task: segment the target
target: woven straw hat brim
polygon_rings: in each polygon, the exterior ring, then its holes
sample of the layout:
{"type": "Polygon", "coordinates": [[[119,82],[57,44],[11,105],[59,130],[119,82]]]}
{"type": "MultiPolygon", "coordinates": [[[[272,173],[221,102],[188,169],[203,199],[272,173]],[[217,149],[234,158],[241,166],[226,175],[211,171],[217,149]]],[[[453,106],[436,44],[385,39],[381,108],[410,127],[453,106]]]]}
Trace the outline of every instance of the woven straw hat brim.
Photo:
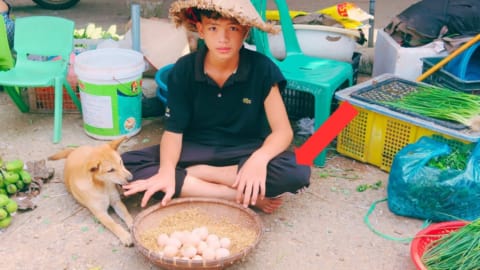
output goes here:
{"type": "Polygon", "coordinates": [[[256,27],[261,30],[270,33],[278,33],[280,29],[273,24],[264,22],[257,12],[256,10],[249,0],[179,0],[171,4],[169,11],[169,16],[177,27],[182,25],[189,31],[197,32],[195,24],[187,15],[188,10],[191,8],[216,11],[228,18],[234,18],[242,25],[252,27],[256,27]]]}

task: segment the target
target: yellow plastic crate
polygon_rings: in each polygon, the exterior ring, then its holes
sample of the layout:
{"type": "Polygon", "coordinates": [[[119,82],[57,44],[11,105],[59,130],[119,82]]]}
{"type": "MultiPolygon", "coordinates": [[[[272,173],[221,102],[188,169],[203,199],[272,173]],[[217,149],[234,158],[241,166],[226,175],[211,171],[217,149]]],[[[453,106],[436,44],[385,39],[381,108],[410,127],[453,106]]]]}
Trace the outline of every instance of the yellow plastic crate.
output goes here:
{"type": "Polygon", "coordinates": [[[385,171],[389,172],[394,158],[398,151],[408,144],[416,142],[420,137],[425,136],[438,135],[447,139],[457,140],[461,142],[466,142],[444,134],[439,133],[404,121],[380,114],[360,107],[354,106],[358,111],[358,114],[342,131],[337,138],[337,152],[345,156],[367,163],[374,165],[385,171]]]}

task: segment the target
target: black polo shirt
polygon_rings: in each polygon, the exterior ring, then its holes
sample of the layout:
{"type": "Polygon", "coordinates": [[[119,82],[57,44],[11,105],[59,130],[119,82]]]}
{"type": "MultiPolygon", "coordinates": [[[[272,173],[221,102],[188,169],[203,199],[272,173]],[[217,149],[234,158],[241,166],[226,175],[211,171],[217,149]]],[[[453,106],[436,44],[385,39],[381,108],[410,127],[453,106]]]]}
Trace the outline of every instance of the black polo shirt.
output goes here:
{"type": "Polygon", "coordinates": [[[171,70],[168,80],[168,99],[166,113],[166,130],[177,133],[183,133],[184,140],[214,146],[227,146],[248,143],[261,143],[271,131],[268,124],[264,107],[264,102],[274,84],[277,83],[282,90],[285,86],[286,82],[284,77],[276,65],[267,57],[260,53],[243,48],[240,51],[240,59],[237,71],[228,78],[223,87],[219,87],[213,80],[204,73],[204,61],[207,50],[206,45],[197,51],[180,58],[171,70]]]}

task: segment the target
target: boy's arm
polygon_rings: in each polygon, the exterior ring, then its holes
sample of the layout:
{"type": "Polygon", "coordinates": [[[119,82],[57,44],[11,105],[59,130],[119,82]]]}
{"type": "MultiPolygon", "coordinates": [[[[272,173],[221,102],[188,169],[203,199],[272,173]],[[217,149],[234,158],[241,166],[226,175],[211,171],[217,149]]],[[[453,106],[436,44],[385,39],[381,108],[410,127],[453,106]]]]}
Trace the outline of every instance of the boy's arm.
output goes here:
{"type": "Polygon", "coordinates": [[[267,137],[261,147],[254,152],[246,162],[239,172],[233,187],[237,188],[236,201],[241,204],[243,196],[243,204],[246,208],[250,204],[254,205],[259,195],[263,200],[266,190],[266,182],[267,166],[271,159],[277,156],[288,148],[293,138],[293,133],[283,101],[278,86],[274,85],[271,90],[264,103],[267,117],[271,130],[271,132],[267,137]]]}
{"type": "Polygon", "coordinates": [[[160,144],[160,165],[158,174],[160,179],[157,179],[157,181],[162,181],[167,182],[164,190],[165,194],[162,200],[162,205],[166,205],[170,201],[173,196],[175,192],[175,172],[177,164],[179,160],[182,147],[182,139],[183,135],[180,133],[174,133],[169,131],[165,131],[162,136],[160,144]]]}
{"type": "Polygon", "coordinates": [[[254,152],[254,155],[261,155],[266,157],[269,161],[288,148],[293,138],[293,131],[289,121],[286,109],[282,98],[278,86],[274,85],[271,90],[265,101],[265,108],[268,121],[272,132],[265,140],[261,148],[254,152]]]}

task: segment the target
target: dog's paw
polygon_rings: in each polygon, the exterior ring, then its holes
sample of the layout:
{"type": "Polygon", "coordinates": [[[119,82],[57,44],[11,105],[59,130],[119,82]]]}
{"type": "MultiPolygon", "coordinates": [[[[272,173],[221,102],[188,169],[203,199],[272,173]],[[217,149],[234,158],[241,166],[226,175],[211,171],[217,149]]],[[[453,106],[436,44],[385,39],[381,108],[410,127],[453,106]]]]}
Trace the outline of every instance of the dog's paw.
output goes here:
{"type": "Polygon", "coordinates": [[[120,239],[123,245],[127,247],[129,247],[133,246],[133,240],[131,235],[129,233],[127,237],[127,235],[123,237],[120,239]]]}

